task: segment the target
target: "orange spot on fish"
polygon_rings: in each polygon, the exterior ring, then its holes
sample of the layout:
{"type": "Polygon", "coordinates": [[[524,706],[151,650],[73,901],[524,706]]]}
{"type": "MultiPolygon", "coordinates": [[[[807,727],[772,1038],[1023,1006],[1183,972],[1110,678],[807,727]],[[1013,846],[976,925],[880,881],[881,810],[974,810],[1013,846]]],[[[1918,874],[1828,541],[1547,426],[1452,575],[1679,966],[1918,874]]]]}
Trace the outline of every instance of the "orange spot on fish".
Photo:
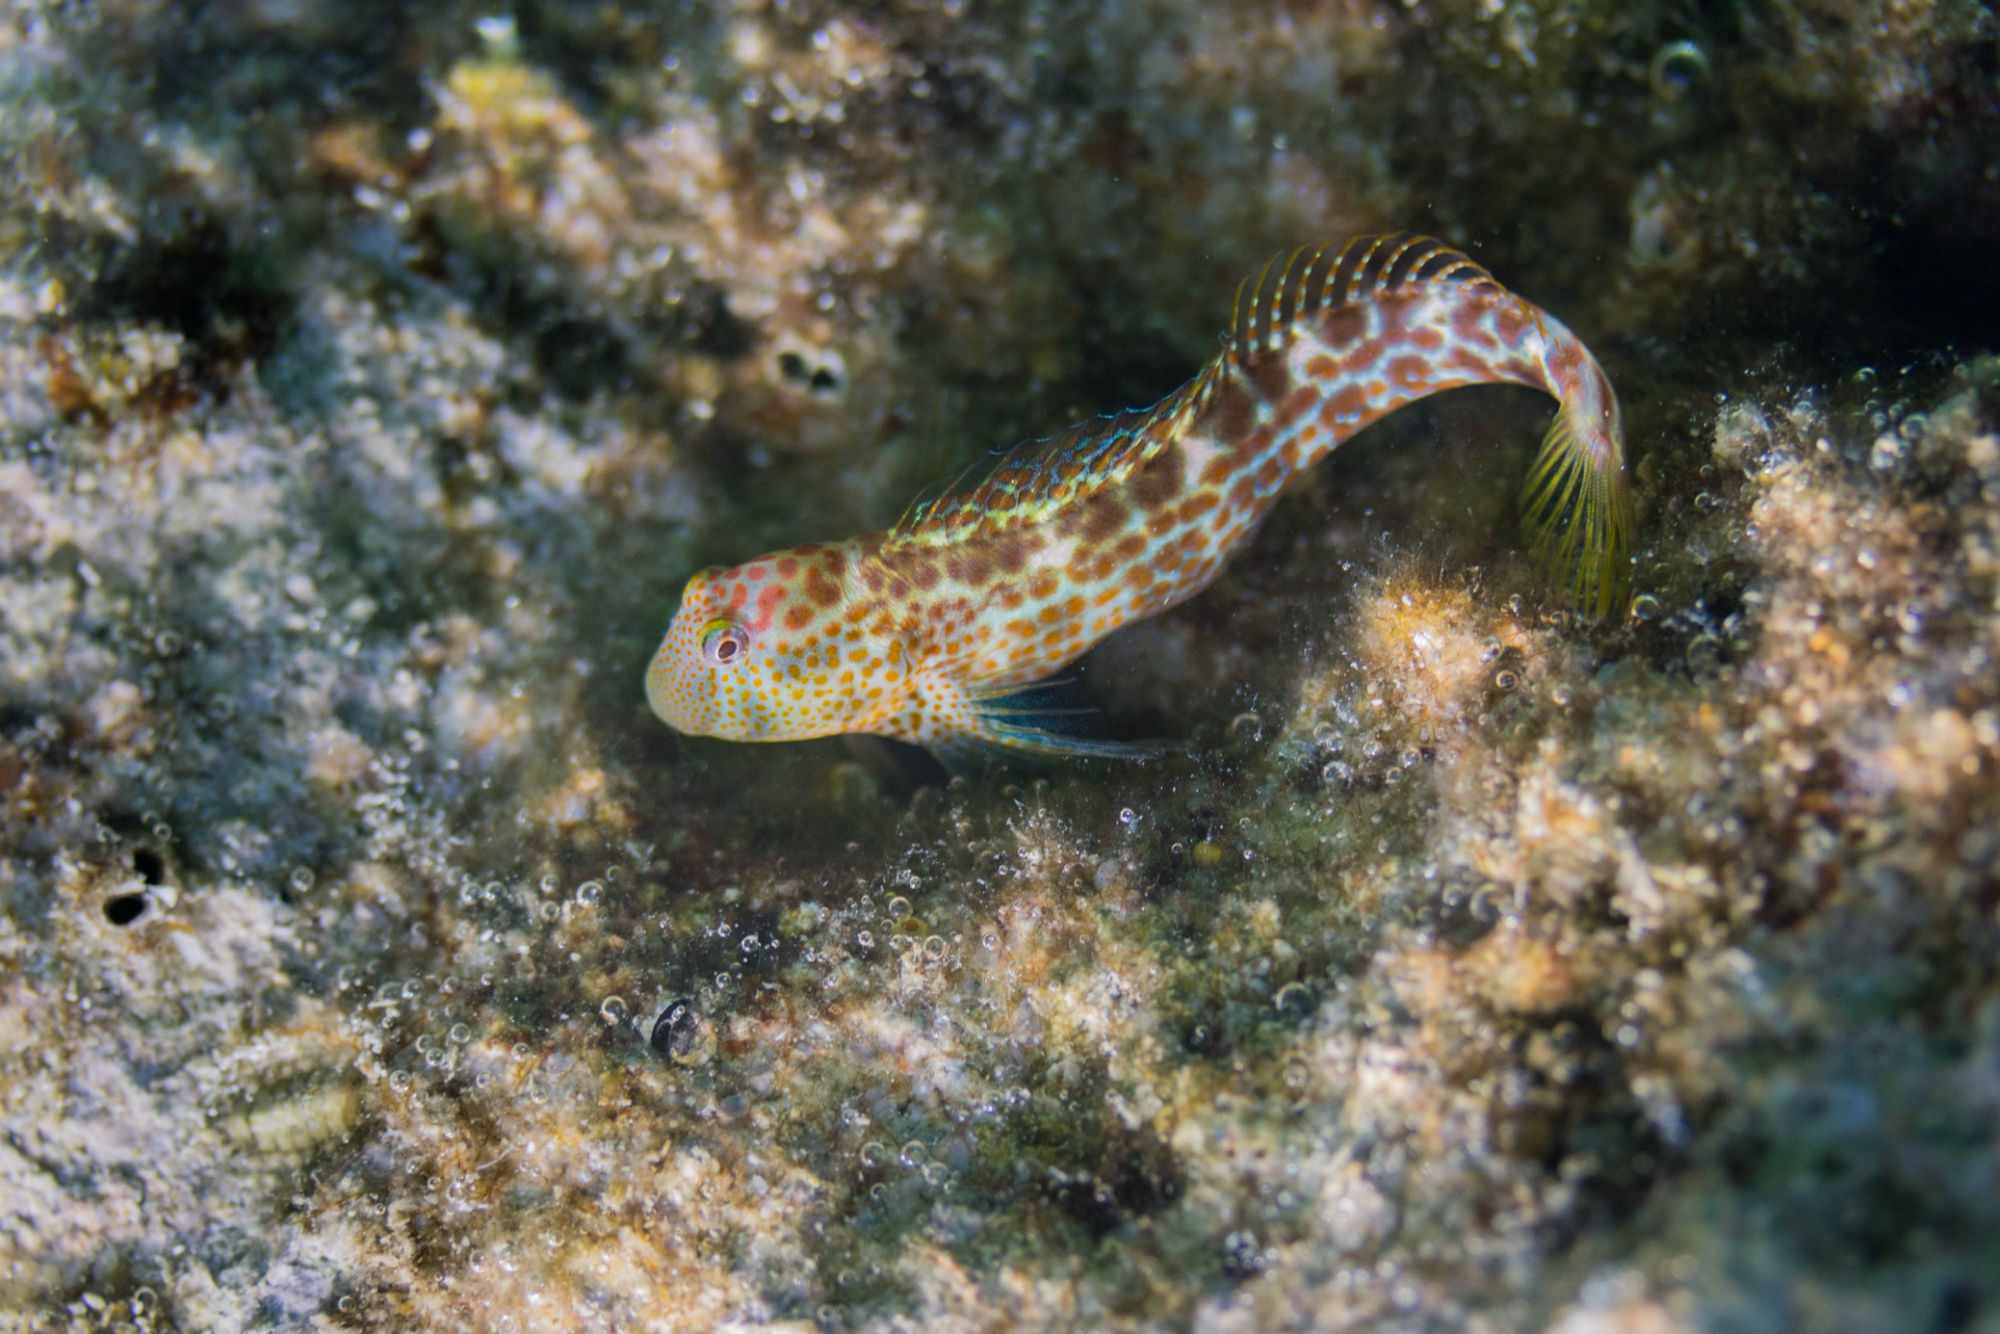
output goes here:
{"type": "Polygon", "coordinates": [[[1360,417],[1368,407],[1369,397],[1365,388],[1359,384],[1350,384],[1328,399],[1325,410],[1338,419],[1352,420],[1360,417]]]}
{"type": "Polygon", "coordinates": [[[1425,384],[1429,376],[1430,364],[1426,359],[1413,355],[1404,355],[1395,358],[1388,364],[1387,373],[1392,383],[1407,389],[1419,388],[1425,384]]]}

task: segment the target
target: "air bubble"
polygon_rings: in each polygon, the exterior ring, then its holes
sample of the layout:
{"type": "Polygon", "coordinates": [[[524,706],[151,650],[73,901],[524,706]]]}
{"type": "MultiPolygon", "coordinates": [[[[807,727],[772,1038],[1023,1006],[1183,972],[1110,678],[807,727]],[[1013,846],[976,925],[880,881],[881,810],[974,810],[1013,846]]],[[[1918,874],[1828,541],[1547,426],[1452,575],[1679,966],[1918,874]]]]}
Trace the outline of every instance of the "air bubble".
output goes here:
{"type": "Polygon", "coordinates": [[[595,904],[603,891],[603,882],[596,880],[589,880],[579,886],[575,895],[575,902],[581,906],[589,906],[595,904]]]}
{"type": "Polygon", "coordinates": [[[1721,665],[1723,646],[1721,640],[1713,634],[1703,633],[1695,638],[1686,649],[1685,658],[1690,671],[1700,675],[1714,670],[1721,665]]]}
{"type": "Polygon", "coordinates": [[[1710,72],[1710,62],[1700,47],[1693,42],[1683,40],[1666,45],[1656,55],[1651,65],[1650,80],[1655,93],[1666,99],[1679,99],[1705,80],[1710,72]]]}
{"type": "Polygon", "coordinates": [[[739,944],[739,949],[741,953],[747,956],[755,953],[761,946],[761,942],[757,934],[751,933],[746,935],[739,944]]]}
{"type": "Polygon", "coordinates": [[[608,1025],[617,1026],[625,1022],[628,1016],[627,1003],[619,996],[615,994],[605,998],[600,1006],[599,1015],[608,1025]]]}
{"type": "Polygon", "coordinates": [[[1312,1010],[1312,998],[1310,990],[1301,983],[1292,982],[1279,989],[1273,999],[1273,1008],[1284,1019],[1302,1019],[1309,1016],[1312,1010]]]}
{"type": "Polygon", "coordinates": [[[1643,622],[1650,622],[1658,619],[1660,614],[1660,604],[1658,598],[1651,594],[1643,593],[1634,597],[1630,604],[1630,614],[1633,619],[1643,622]]]}
{"type": "Polygon", "coordinates": [[[292,891],[299,893],[305,893],[311,889],[315,881],[314,872],[307,866],[296,866],[289,871],[288,881],[292,891]]]}
{"type": "Polygon", "coordinates": [[[857,945],[864,949],[872,948],[874,941],[873,933],[865,929],[857,932],[855,937],[857,945]]]}
{"type": "Polygon", "coordinates": [[[1129,807],[1120,809],[1117,819],[1120,825],[1129,827],[1135,823],[1139,817],[1137,812],[1129,807]]]}
{"type": "Polygon", "coordinates": [[[888,920],[892,922],[897,921],[910,914],[912,905],[909,899],[901,895],[891,896],[885,907],[885,913],[888,920]]]}
{"type": "Polygon", "coordinates": [[[1504,693],[1510,692],[1516,689],[1520,683],[1519,673],[1511,669],[1503,668],[1493,672],[1491,680],[1494,690],[1504,693]]]}

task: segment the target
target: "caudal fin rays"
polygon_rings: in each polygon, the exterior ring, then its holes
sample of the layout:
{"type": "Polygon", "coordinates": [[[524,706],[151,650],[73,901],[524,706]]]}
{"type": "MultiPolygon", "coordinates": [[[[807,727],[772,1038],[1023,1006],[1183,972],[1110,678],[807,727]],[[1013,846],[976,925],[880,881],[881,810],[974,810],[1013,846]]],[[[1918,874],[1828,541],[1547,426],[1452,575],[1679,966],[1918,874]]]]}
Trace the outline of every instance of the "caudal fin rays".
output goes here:
{"type": "Polygon", "coordinates": [[[1575,427],[1568,405],[1557,414],[1536,455],[1520,498],[1521,519],[1532,550],[1586,616],[1601,620],[1622,602],[1629,582],[1633,521],[1631,497],[1616,447],[1591,445],[1575,427]]]}

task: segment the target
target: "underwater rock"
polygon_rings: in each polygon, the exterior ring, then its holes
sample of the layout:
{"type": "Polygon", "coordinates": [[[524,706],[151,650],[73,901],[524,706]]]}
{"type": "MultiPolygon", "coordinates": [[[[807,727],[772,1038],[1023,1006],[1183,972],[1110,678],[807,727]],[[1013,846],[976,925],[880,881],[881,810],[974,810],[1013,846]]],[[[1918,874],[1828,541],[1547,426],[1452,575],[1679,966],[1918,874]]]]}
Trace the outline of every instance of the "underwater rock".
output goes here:
{"type": "Polygon", "coordinates": [[[28,1328],[1606,1329],[1994,1327],[2000,1302],[2000,377],[1990,319],[2000,248],[1989,11],[1950,2],[1684,7],[1519,3],[870,7],[824,4],[521,6],[505,21],[454,6],[12,6],[0,40],[0,460],[0,1320],[28,1328]],[[1238,277],[1279,247],[1392,224],[1441,232],[1579,328],[1624,394],[1640,509],[1636,595],[1623,615],[1584,624],[1538,583],[1513,531],[1513,490],[1546,409],[1506,390],[1452,395],[1375,428],[1313,474],[1203,596],[1106,643],[1080,670],[1118,735],[1182,740],[1178,758],[942,777],[906,756],[839,740],[749,748],[675,737],[647,715],[639,673],[697,566],[874,526],[983,452],[1171,389],[1210,351],[1238,277]]]}

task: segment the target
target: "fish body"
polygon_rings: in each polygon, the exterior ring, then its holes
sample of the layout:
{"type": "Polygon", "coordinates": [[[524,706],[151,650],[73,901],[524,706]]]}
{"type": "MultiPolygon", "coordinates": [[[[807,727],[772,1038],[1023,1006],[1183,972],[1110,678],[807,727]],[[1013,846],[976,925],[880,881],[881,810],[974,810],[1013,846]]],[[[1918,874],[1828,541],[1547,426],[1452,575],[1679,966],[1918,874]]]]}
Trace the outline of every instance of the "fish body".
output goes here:
{"type": "Polygon", "coordinates": [[[1096,419],[1010,452],[985,476],[915,505],[892,529],[833,543],[814,543],[695,575],[646,675],[651,708],[680,731],[739,740],[790,740],[848,732],[878,733],[949,753],[975,745],[1057,754],[1137,755],[1144,749],[1077,734],[1035,701],[1033,688],[1122,625],[1161,612],[1204,588],[1253,532],[1291,478],[1369,424],[1420,397],[1456,386],[1501,382],[1542,388],[1560,403],[1521,500],[1531,540],[1587,614],[1604,615],[1618,599],[1628,570],[1631,519],[1618,400],[1593,356],[1561,322],[1506,289],[1465,256],[1427,238],[1387,235],[1297,251],[1239,290],[1231,337],[1194,379],[1152,407],[1096,419]]]}

